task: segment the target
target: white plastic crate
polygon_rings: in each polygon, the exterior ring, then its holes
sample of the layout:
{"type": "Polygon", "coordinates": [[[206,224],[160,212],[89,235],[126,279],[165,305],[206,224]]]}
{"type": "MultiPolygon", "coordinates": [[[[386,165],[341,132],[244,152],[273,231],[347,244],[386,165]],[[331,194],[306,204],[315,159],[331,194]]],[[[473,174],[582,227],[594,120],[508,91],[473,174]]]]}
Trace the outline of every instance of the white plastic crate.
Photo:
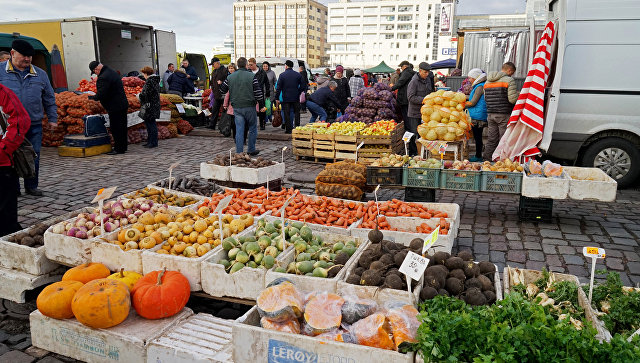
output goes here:
{"type": "MultiPolygon", "coordinates": [[[[44,244],[46,257],[51,260],[69,266],[76,266],[84,263],[91,262],[91,251],[92,239],[82,239],[52,232],[54,226],[50,226],[44,234],[44,244]]],[[[76,214],[85,212],[88,213],[93,213],[93,208],[84,208],[76,214]]],[[[71,222],[75,217],[66,220],[71,222]]]]}
{"type": "Polygon", "coordinates": [[[34,289],[38,287],[52,283],[60,280],[63,273],[62,269],[51,271],[45,274],[37,275],[32,275],[22,271],[0,268],[0,299],[5,299],[19,303],[25,303],[25,295],[26,291],[34,289]]]}
{"type": "Polygon", "coordinates": [[[256,184],[262,184],[274,180],[283,178],[285,174],[285,163],[277,163],[268,167],[258,168],[252,168],[232,166],[229,169],[229,180],[233,182],[243,183],[255,185],[256,184]]]}
{"type": "Polygon", "coordinates": [[[142,253],[145,251],[157,251],[160,247],[160,243],[150,250],[139,249],[124,251],[118,245],[108,242],[110,240],[116,240],[120,229],[116,230],[98,238],[92,240],[91,245],[91,262],[98,262],[104,264],[112,271],[119,271],[122,267],[126,271],[131,271],[139,273],[143,273],[142,260],[142,253]]]}
{"type": "Polygon", "coordinates": [[[522,186],[522,195],[527,197],[534,198],[566,199],[569,193],[569,186],[570,180],[564,171],[562,178],[532,177],[526,175],[526,172],[523,171],[522,186]]]}
{"type": "Polygon", "coordinates": [[[229,181],[230,174],[229,169],[231,167],[225,166],[220,166],[204,162],[203,161],[200,165],[200,176],[205,179],[210,179],[218,181],[229,181]]]}
{"type": "Polygon", "coordinates": [[[568,167],[564,167],[564,170],[570,179],[569,184],[569,198],[577,200],[591,200],[607,202],[615,201],[617,190],[617,182],[600,169],[596,168],[568,167]]]}
{"type": "Polygon", "coordinates": [[[193,314],[189,308],[185,308],[177,314],[168,318],[153,320],[144,319],[136,314],[132,307],[127,320],[116,326],[108,329],[93,329],[81,324],[75,319],[58,320],[44,316],[37,310],[30,314],[31,337],[33,346],[79,360],[92,363],[115,362],[131,363],[136,362],[146,362],[147,356],[147,346],[150,341],[193,314]]]}

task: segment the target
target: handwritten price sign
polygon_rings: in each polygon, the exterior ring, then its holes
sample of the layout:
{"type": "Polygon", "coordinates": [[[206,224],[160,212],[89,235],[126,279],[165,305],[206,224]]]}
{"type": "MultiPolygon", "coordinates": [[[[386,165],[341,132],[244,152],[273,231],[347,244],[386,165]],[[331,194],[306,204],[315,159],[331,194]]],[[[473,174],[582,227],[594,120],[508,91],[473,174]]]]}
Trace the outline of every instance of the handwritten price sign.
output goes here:
{"type": "Polygon", "coordinates": [[[416,281],[421,278],[430,260],[413,252],[409,252],[403,262],[399,270],[402,273],[416,281]]]}

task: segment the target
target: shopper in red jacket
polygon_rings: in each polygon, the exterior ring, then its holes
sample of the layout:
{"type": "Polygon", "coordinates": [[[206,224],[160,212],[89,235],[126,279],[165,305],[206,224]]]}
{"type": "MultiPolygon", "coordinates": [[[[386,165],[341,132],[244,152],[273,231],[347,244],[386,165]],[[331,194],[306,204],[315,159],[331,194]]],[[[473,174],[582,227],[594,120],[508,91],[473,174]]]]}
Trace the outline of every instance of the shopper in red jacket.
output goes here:
{"type": "Polygon", "coordinates": [[[18,221],[17,206],[18,191],[15,187],[18,182],[18,177],[13,167],[12,158],[13,153],[22,143],[31,125],[31,121],[26,111],[17,96],[8,88],[0,84],[0,116],[4,118],[5,122],[0,121],[0,232],[0,237],[15,232],[21,229],[18,221]],[[3,127],[6,122],[7,128],[3,127]]]}

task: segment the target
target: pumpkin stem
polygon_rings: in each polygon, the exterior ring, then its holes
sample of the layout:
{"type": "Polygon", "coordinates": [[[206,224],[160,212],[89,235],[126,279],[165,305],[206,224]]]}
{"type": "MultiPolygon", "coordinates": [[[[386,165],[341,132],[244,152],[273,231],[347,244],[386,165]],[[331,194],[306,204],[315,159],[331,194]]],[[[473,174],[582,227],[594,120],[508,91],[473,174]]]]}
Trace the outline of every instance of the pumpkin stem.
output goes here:
{"type": "Polygon", "coordinates": [[[124,272],[123,274],[124,268],[121,268],[120,271],[120,277],[123,278],[125,277],[124,272]]]}
{"type": "Polygon", "coordinates": [[[161,285],[163,275],[164,275],[166,271],[166,266],[158,275],[157,281],[157,285],[161,285]]]}

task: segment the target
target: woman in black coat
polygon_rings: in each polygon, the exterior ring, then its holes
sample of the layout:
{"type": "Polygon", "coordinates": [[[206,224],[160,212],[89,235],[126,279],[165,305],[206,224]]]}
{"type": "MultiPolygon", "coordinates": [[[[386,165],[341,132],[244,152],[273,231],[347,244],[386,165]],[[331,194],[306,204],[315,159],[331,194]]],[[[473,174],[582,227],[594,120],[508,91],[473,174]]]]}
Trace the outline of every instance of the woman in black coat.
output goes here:
{"type": "Polygon", "coordinates": [[[153,148],[158,146],[158,130],[156,121],[160,116],[160,77],[153,72],[153,69],[147,66],[142,69],[141,72],[146,79],[145,85],[139,95],[141,106],[145,108],[143,119],[148,132],[147,143],[142,146],[149,148],[153,148]]]}

